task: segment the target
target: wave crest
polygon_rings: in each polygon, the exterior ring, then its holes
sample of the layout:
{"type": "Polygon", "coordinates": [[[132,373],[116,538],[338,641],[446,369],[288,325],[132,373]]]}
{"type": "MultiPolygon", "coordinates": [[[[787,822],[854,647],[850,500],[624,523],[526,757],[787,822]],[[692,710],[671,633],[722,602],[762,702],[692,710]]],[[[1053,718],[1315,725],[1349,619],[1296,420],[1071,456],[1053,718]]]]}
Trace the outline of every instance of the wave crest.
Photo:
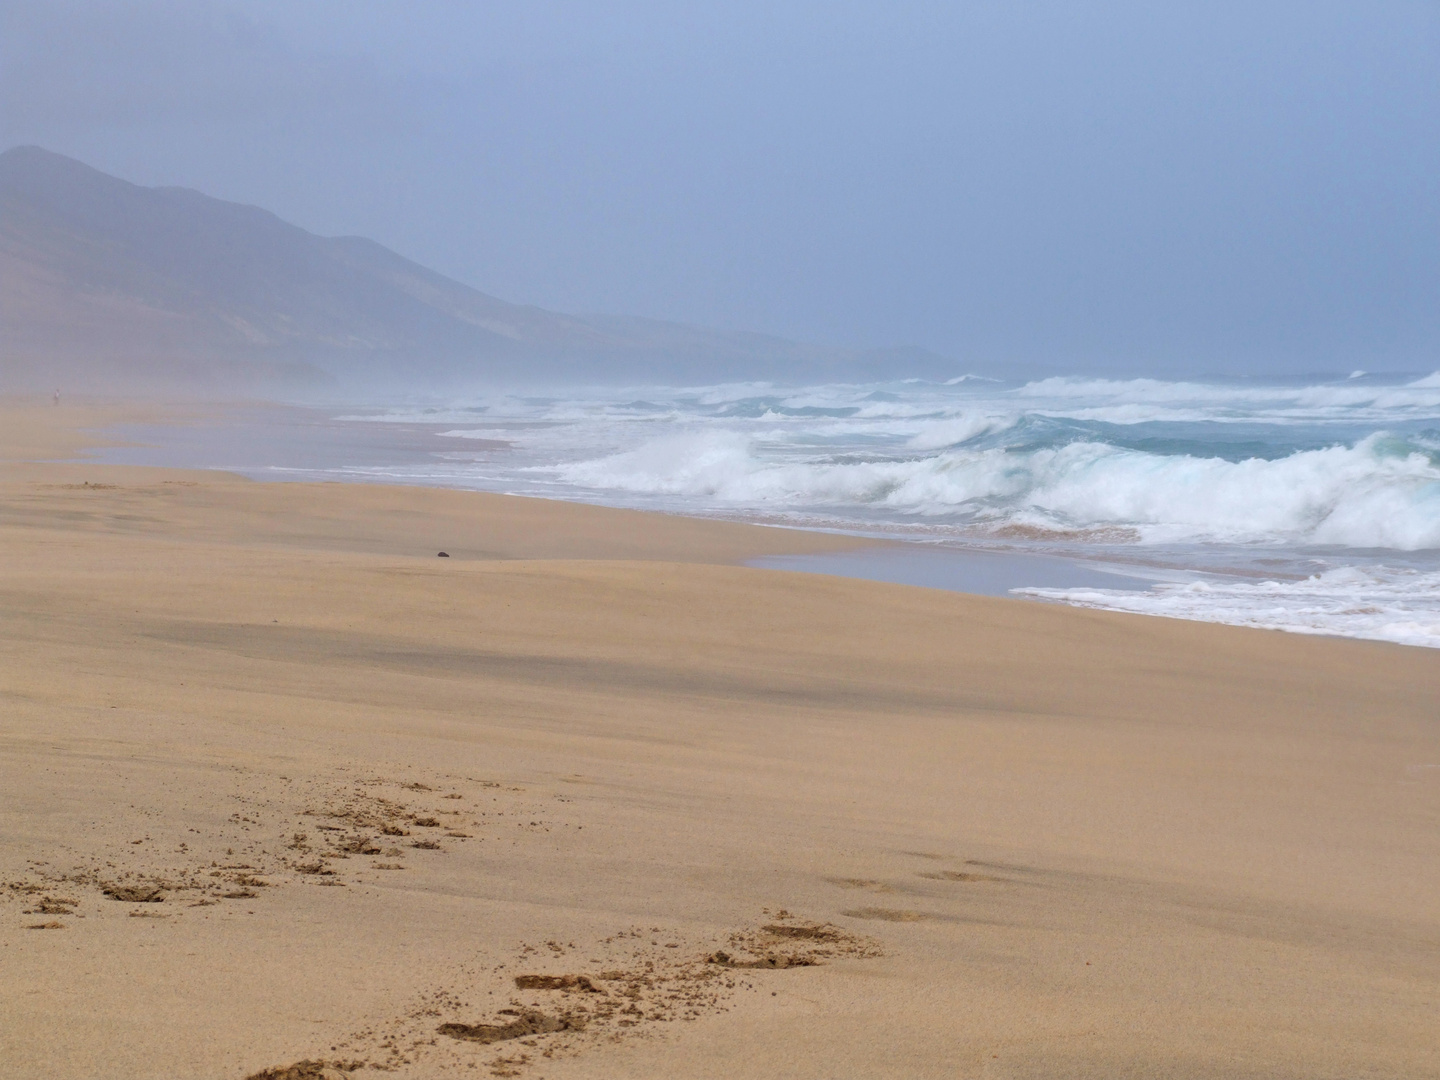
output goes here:
{"type": "MultiPolygon", "coordinates": [[[[1440,548],[1440,469],[1425,448],[1379,433],[1352,445],[1302,451],[1274,460],[1255,458],[1240,461],[1147,453],[1089,440],[1036,449],[954,446],[995,430],[997,419],[977,416],[959,418],[929,438],[947,448],[913,458],[868,460],[853,454],[838,459],[788,460],[753,436],[724,431],[674,435],[650,441],[635,450],[559,468],[559,476],[567,482],[610,491],[700,497],[724,504],[835,510],[882,509],[906,515],[949,516],[974,524],[1053,530],[1128,529],[1143,542],[1293,543],[1407,550],[1440,548]]],[[[926,435],[911,442],[923,450],[926,435]]]]}

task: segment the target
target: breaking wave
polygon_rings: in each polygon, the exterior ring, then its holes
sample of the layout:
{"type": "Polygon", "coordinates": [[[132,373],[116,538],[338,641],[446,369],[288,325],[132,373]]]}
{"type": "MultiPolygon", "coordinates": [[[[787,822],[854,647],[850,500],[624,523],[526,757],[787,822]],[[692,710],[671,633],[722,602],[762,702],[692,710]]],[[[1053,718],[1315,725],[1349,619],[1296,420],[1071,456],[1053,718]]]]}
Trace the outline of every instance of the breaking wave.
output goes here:
{"type": "Polygon", "coordinates": [[[1096,607],[1440,646],[1440,372],[1417,379],[1356,372],[1306,383],[1057,377],[1016,384],[979,379],[781,387],[758,383],[481,399],[388,410],[367,419],[438,425],[454,448],[433,473],[440,480],[539,495],[849,530],[1148,567],[1169,583],[1145,590],[1031,590],[1026,594],[1096,607]]]}
{"type": "Polygon", "coordinates": [[[567,483],[608,491],[673,496],[741,507],[798,508],[836,512],[859,509],[930,518],[946,516],[977,526],[1020,526],[1058,531],[1125,527],[1144,542],[1286,543],[1411,551],[1440,547],[1440,466],[1434,446],[1377,432],[1353,444],[1298,451],[1276,459],[1160,454],[1094,441],[1076,441],[1056,446],[957,446],[1011,426],[979,416],[948,421],[908,440],[915,450],[944,446],[938,452],[897,459],[788,460],[751,435],[726,430],[670,435],[650,440],[634,449],[558,469],[567,483]]]}

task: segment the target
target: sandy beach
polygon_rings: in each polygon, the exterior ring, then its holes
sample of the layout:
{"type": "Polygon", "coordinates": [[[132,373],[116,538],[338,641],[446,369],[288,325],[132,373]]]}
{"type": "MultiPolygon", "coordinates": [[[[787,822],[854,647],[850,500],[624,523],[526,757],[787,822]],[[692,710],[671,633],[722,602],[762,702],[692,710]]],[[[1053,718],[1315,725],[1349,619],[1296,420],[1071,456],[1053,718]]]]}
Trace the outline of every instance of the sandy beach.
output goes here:
{"type": "Polygon", "coordinates": [[[1314,1078],[1440,1077],[1440,651],[1090,611],[738,565],[757,556],[845,550],[841,537],[477,493],[369,485],[257,483],[221,473],[70,464],[107,424],[165,417],[139,406],[72,406],[14,400],[0,405],[0,1070],[27,1080],[379,1076],[665,1077],[1314,1078]]]}

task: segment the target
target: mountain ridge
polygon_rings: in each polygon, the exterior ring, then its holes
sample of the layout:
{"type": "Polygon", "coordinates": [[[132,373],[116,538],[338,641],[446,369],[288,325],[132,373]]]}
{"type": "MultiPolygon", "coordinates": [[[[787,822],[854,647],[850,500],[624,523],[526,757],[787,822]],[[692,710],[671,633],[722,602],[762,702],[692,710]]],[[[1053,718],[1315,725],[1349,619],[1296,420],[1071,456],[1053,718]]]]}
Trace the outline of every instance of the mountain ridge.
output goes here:
{"type": "Polygon", "coordinates": [[[634,316],[570,315],[501,300],[433,271],[363,236],[319,237],[262,208],[220,200],[184,187],[141,187],[39,147],[15,147],[0,154],[0,387],[32,389],[65,379],[106,389],[186,386],[195,389],[284,387],[358,391],[381,384],[417,386],[626,381],[685,383],[747,378],[802,381],[872,377],[899,359],[911,365],[905,375],[951,375],[953,364],[924,350],[854,350],[802,344],[759,333],[712,330],[634,316]]]}

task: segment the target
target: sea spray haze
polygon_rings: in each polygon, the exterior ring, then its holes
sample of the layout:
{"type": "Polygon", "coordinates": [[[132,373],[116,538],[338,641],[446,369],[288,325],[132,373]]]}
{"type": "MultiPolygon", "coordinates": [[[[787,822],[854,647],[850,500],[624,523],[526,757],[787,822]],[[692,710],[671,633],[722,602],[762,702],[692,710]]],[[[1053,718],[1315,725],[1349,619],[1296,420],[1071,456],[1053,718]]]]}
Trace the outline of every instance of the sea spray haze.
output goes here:
{"type": "MultiPolygon", "coordinates": [[[[625,314],[856,349],[914,344],[982,373],[1015,379],[1081,373],[1117,376],[1431,370],[1440,351],[1440,9],[1432,2],[1049,0],[830,2],[815,0],[532,0],[528,3],[355,4],[328,0],[9,0],[0,6],[0,147],[33,142],[139,184],[184,187],[263,208],[320,237],[369,237],[424,268],[502,300],[556,312],[625,314]]],[[[279,291],[274,307],[219,306],[274,339],[292,332],[274,313],[335,339],[334,306],[304,304],[314,287],[279,291]]],[[[344,308],[362,341],[408,345],[426,323],[403,316],[420,289],[408,297],[344,308]]],[[[716,381],[741,377],[828,381],[837,376],[786,368],[781,354],[767,371],[626,369],[621,380],[716,381]]],[[[424,338],[438,351],[485,339],[448,321],[424,338]]],[[[492,321],[487,302],[445,287],[446,306],[492,321]]],[[[870,377],[931,375],[903,355],[870,377]]]]}

